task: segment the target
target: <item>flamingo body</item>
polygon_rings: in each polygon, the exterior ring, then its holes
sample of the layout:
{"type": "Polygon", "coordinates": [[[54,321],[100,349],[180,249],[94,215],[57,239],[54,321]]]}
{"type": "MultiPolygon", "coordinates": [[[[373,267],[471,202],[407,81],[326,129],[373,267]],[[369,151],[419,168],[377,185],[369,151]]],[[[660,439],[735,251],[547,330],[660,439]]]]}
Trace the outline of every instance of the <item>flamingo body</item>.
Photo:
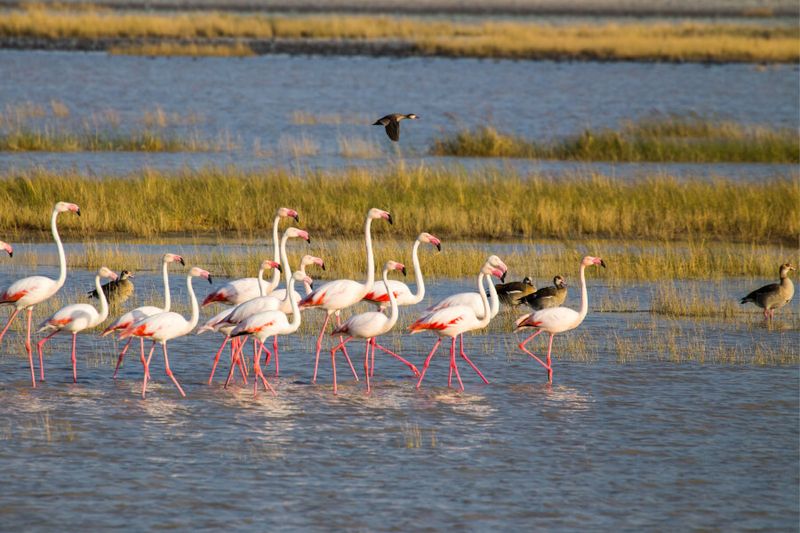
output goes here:
{"type": "Polygon", "coordinates": [[[581,323],[582,318],[578,312],[572,309],[564,307],[555,307],[553,308],[548,308],[525,315],[516,320],[516,324],[517,328],[533,327],[552,334],[562,333],[576,328],[581,323]]]}
{"type": "Polygon", "coordinates": [[[11,284],[0,296],[0,304],[11,304],[17,309],[23,309],[42,302],[53,296],[61,287],[56,280],[42,276],[31,276],[17,281],[11,284]]]}
{"type": "Polygon", "coordinates": [[[427,314],[416,321],[408,328],[412,334],[424,331],[432,331],[441,337],[454,337],[462,333],[481,327],[480,320],[472,307],[467,305],[453,305],[455,306],[441,308],[427,314]]]}

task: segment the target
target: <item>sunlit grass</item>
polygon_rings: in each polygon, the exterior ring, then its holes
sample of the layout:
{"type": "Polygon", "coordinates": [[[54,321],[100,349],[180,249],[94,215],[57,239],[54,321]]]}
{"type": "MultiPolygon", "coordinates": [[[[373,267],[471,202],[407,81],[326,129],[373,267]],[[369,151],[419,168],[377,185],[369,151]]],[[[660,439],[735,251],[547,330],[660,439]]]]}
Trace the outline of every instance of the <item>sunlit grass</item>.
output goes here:
{"type": "Polygon", "coordinates": [[[278,150],[283,153],[290,155],[295,158],[302,157],[306,157],[316,155],[319,151],[319,144],[314,140],[304,135],[298,137],[296,136],[284,135],[279,139],[278,146],[278,150]]]}
{"type": "Polygon", "coordinates": [[[301,110],[296,110],[291,113],[291,120],[293,124],[300,125],[327,125],[356,124],[360,125],[371,124],[370,117],[363,113],[354,112],[354,113],[329,112],[325,113],[313,113],[301,110]]]}
{"type": "Polygon", "coordinates": [[[379,157],[383,154],[380,146],[373,140],[369,138],[357,137],[351,137],[339,136],[338,141],[340,154],[344,157],[348,158],[371,159],[379,157]]]}
{"type": "Polygon", "coordinates": [[[748,126],[731,122],[691,117],[650,117],[637,123],[627,122],[618,130],[586,130],[574,136],[548,141],[536,141],[502,133],[487,125],[471,130],[463,130],[434,141],[430,152],[435,155],[469,157],[506,157],[590,161],[623,161],[692,162],[696,163],[739,162],[791,163],[800,161],[800,138],[795,130],[748,126]]]}
{"type": "Polygon", "coordinates": [[[672,317],[712,317],[726,319],[734,318],[741,310],[737,302],[731,299],[730,295],[724,294],[718,294],[714,297],[701,294],[696,287],[677,287],[674,283],[660,284],[653,297],[651,312],[672,317]]]}
{"type": "Polygon", "coordinates": [[[200,56],[219,57],[246,57],[255,55],[251,47],[246,44],[239,42],[232,44],[213,44],[170,42],[149,43],[124,45],[115,46],[109,49],[109,53],[117,55],[167,56],[181,56],[196,57],[200,56]]]}

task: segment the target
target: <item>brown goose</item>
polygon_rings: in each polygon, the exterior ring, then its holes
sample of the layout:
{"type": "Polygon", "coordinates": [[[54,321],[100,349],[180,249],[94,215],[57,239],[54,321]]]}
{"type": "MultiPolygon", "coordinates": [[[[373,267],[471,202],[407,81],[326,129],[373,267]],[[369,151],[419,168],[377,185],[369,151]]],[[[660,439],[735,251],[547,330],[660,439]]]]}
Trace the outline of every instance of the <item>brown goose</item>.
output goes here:
{"type": "Polygon", "coordinates": [[[410,113],[412,114],[390,114],[380,118],[372,125],[384,126],[387,134],[391,140],[396,142],[399,141],[399,136],[400,132],[399,127],[399,122],[404,119],[410,119],[414,120],[419,118],[416,114],[410,113]]]}
{"type": "Polygon", "coordinates": [[[533,294],[529,295],[522,299],[522,302],[530,306],[535,311],[547,308],[562,306],[567,296],[567,286],[563,277],[557,274],[553,280],[553,286],[541,288],[533,294]]]}
{"type": "MultiPolygon", "coordinates": [[[[133,294],[134,288],[134,284],[130,280],[134,278],[133,272],[126,270],[122,270],[120,275],[117,280],[110,281],[101,287],[108,301],[109,305],[117,305],[123,303],[133,294]]],[[[97,289],[88,292],[89,298],[97,298],[98,294],[97,289]]]]}
{"type": "MultiPolygon", "coordinates": [[[[519,305],[524,297],[535,293],[536,289],[532,282],[531,278],[526,276],[522,281],[515,281],[507,283],[495,284],[495,288],[501,302],[506,305],[515,306],[519,305]]],[[[486,294],[489,295],[489,290],[486,294]]]]}
{"type": "Polygon", "coordinates": [[[788,276],[789,272],[797,269],[789,263],[782,264],[779,270],[780,282],[767,285],[753,291],[740,300],[740,304],[751,302],[764,309],[764,317],[768,320],[774,317],[774,310],[782,307],[790,301],[794,293],[794,287],[792,282],[788,276]]]}

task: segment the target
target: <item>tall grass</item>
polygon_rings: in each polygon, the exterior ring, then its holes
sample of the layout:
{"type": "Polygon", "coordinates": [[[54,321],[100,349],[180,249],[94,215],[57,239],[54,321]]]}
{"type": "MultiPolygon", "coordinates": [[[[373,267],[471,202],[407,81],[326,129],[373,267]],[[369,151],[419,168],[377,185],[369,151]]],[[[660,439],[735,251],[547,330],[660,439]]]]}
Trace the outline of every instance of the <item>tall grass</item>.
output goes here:
{"type": "Polygon", "coordinates": [[[169,56],[179,56],[196,57],[200,56],[213,57],[246,57],[256,55],[251,47],[246,44],[239,42],[232,44],[211,44],[175,42],[163,42],[121,45],[114,46],[109,49],[109,53],[117,55],[169,56]]]}
{"type": "Polygon", "coordinates": [[[669,116],[647,118],[639,122],[626,122],[620,130],[586,130],[579,134],[549,142],[539,142],[501,133],[489,126],[482,126],[472,130],[464,130],[434,141],[431,151],[433,155],[472,157],[505,157],[592,161],[639,161],[708,163],[713,162],[736,162],[793,163],[800,162],[800,138],[797,131],[743,125],[727,121],[710,120],[692,116],[686,117],[669,116]]]}
{"type": "Polygon", "coordinates": [[[711,181],[684,181],[664,176],[632,181],[594,176],[556,179],[517,175],[497,168],[469,172],[401,166],[382,171],[355,168],[336,172],[309,171],[300,176],[284,170],[243,171],[233,168],[165,173],[147,170],[128,176],[98,178],[74,172],[63,174],[44,170],[10,171],[0,175],[0,200],[14,208],[0,211],[0,231],[6,236],[48,231],[48,214],[56,200],[66,199],[81,204],[83,215],[79,220],[64,216],[64,231],[84,238],[111,233],[133,238],[172,234],[230,234],[248,236],[269,234],[274,210],[281,204],[300,210],[304,226],[318,236],[358,237],[362,231],[364,213],[373,205],[390,210],[396,219],[393,227],[375,223],[376,233],[412,236],[424,230],[448,239],[599,239],[689,240],[700,243],[721,240],[749,243],[783,243],[795,247],[800,229],[800,182],[789,178],[746,183],[723,179],[711,181]]]}
{"type": "Polygon", "coordinates": [[[146,39],[181,39],[210,40],[224,38],[262,39],[344,39],[362,42],[391,39],[409,43],[415,53],[431,55],[549,59],[599,59],[695,61],[796,62],[800,59],[799,32],[796,27],[768,26],[761,24],[677,23],[655,23],[556,25],[514,21],[495,22],[482,20],[454,22],[442,19],[353,15],[289,16],[241,15],[215,12],[137,13],[90,9],[64,10],[32,5],[24,9],[6,11],[0,19],[0,37],[93,40],[107,38],[146,39]]]}

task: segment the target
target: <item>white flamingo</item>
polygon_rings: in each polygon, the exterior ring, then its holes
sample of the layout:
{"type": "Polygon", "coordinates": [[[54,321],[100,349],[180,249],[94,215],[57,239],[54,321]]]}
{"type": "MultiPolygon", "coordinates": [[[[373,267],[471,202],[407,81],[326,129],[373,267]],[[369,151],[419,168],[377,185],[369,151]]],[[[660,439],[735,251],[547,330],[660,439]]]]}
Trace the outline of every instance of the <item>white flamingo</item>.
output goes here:
{"type": "MultiPolygon", "coordinates": [[[[304,286],[304,293],[302,296],[298,293],[298,301],[312,292],[313,288],[313,278],[309,277],[306,271],[306,267],[312,265],[318,265],[323,271],[327,270],[323,259],[310,255],[304,255],[301,259],[299,271],[307,278],[312,281],[308,282],[303,282],[304,286]]],[[[283,302],[281,309],[286,314],[290,314],[291,310],[290,302],[286,298],[286,289],[284,288],[273,290],[270,294],[283,302]]]]}
{"type": "Polygon", "coordinates": [[[211,276],[207,271],[197,267],[192,267],[186,278],[187,287],[191,308],[191,315],[188,320],[178,313],[172,312],[164,312],[147,317],[129,326],[121,332],[120,338],[124,339],[133,335],[152,339],[153,343],[145,363],[142,395],[144,399],[149,373],[149,364],[157,342],[161,344],[165,361],[166,374],[170,377],[178,389],[181,395],[185,397],[185,393],[170,369],[166,343],[170,340],[186,335],[196,326],[199,318],[199,306],[192,285],[192,277],[202,277],[212,282],[211,276]]]}
{"type": "Polygon", "coordinates": [[[527,328],[536,328],[535,332],[519,344],[520,349],[532,357],[548,371],[548,381],[552,383],[552,374],[551,353],[554,335],[577,328],[584,320],[588,312],[588,294],[585,279],[585,267],[593,265],[599,265],[605,269],[606,263],[600,258],[587,256],[582,259],[580,266],[581,305],[579,311],[564,307],[547,308],[524,315],[517,319],[515,323],[517,331],[527,328]],[[546,365],[541,359],[525,348],[525,345],[543,331],[549,333],[549,340],[546,365]]]}
{"type": "Polygon", "coordinates": [[[366,347],[364,367],[366,379],[367,393],[371,392],[370,377],[372,370],[370,366],[370,348],[372,349],[373,367],[374,365],[374,351],[376,347],[401,361],[407,366],[418,376],[419,372],[414,365],[402,357],[378,344],[375,338],[388,332],[394,327],[398,318],[398,303],[393,291],[389,287],[388,273],[392,270],[400,270],[406,276],[406,270],[403,264],[393,261],[387,261],[384,266],[382,273],[382,277],[384,288],[390,303],[390,316],[385,315],[382,311],[365,312],[353,316],[332,331],[331,335],[342,334],[349,336],[331,350],[333,374],[334,394],[337,394],[337,386],[335,368],[335,352],[345,346],[351,339],[356,338],[366,340],[366,347]]]}
{"type": "Polygon", "coordinates": [[[66,202],[57,202],[54,207],[51,217],[51,231],[57,246],[59,259],[59,277],[55,280],[42,276],[33,276],[24,278],[13,283],[0,294],[0,305],[6,304],[13,305],[15,309],[10,316],[6,325],[0,334],[0,343],[17,314],[23,309],[27,309],[27,331],[25,345],[28,355],[32,382],[32,386],[36,387],[31,340],[31,327],[33,307],[38,304],[44,302],[58,292],[65,282],[67,269],[64,248],[57,229],[57,217],[59,213],[67,211],[76,212],[80,217],[80,209],[78,205],[66,202]]]}
{"type": "MultiPolygon", "coordinates": [[[[300,302],[299,309],[318,307],[326,311],[326,316],[316,343],[316,350],[315,367],[312,382],[315,383],[317,374],[322,339],[331,315],[335,313],[337,318],[337,325],[341,324],[339,311],[358,303],[372,290],[374,283],[374,259],[371,235],[371,223],[373,219],[385,219],[392,225],[392,217],[388,212],[373,207],[368,212],[365,220],[364,229],[367,258],[367,266],[366,279],[364,283],[346,279],[335,280],[324,284],[313,291],[300,302]]],[[[356,380],[359,380],[345,347],[343,352],[356,380]]]]}
{"type": "MultiPolygon", "coordinates": [[[[263,277],[263,268],[257,278],[242,278],[228,282],[219,289],[210,293],[202,302],[204,307],[214,302],[219,302],[229,305],[237,305],[256,297],[270,294],[277,286],[280,280],[280,272],[273,270],[271,281],[267,284],[263,277]]],[[[282,207],[277,210],[273,223],[273,263],[279,263],[279,224],[282,217],[290,217],[299,223],[299,216],[296,210],[282,207]]]]}
{"type": "Polygon", "coordinates": [[[117,274],[105,267],[101,267],[95,277],[95,284],[100,302],[100,311],[90,304],[82,303],[68,305],[63,307],[39,324],[38,332],[50,331],[49,335],[41,339],[37,344],[37,348],[40,364],[40,380],[44,382],[45,376],[43,362],[43,346],[54,336],[63,330],[72,333],[72,348],[71,357],[73,376],[73,382],[77,384],[76,349],[76,342],[77,334],[86,329],[94,327],[105,321],[108,315],[108,304],[106,296],[101,287],[101,278],[117,279],[117,274]]]}
{"type": "MultiPolygon", "coordinates": [[[[164,292],[164,306],[161,308],[154,306],[141,306],[123,314],[103,330],[100,336],[106,336],[116,331],[123,330],[132,324],[145,318],[162,312],[166,312],[170,311],[171,305],[171,297],[169,285],[168,265],[174,262],[178,262],[185,267],[185,260],[179,255],[170,253],[166,253],[162,258],[162,273],[164,292]]],[[[133,339],[132,335],[124,346],[118,357],[114,373],[112,377],[115,380],[124,357],[133,339]]],[[[144,340],[140,336],[140,357],[144,367],[145,362],[144,351],[144,340]]]]}
{"type": "MultiPolygon", "coordinates": [[[[301,323],[301,314],[298,307],[297,294],[292,286],[294,281],[300,281],[310,283],[310,279],[299,270],[291,276],[286,268],[285,273],[292,314],[292,319],[290,323],[286,314],[277,310],[266,311],[252,315],[237,325],[230,334],[232,338],[242,335],[252,335],[258,340],[260,347],[258,351],[254,353],[254,396],[258,392],[258,378],[262,381],[264,387],[275,395],[275,391],[269,384],[261,369],[260,362],[260,354],[263,349],[267,352],[267,365],[271,354],[264,344],[265,340],[270,336],[287,335],[296,332],[301,323]]],[[[230,370],[226,386],[230,380],[233,369],[233,365],[230,370]]]]}
{"type": "MultiPolygon", "coordinates": [[[[412,293],[408,285],[398,280],[388,280],[388,286],[394,294],[398,306],[405,306],[414,305],[422,301],[425,295],[425,288],[424,281],[418,255],[418,250],[421,243],[428,243],[436,247],[438,251],[441,251],[441,240],[429,233],[423,232],[416,239],[412,248],[412,263],[414,268],[416,288],[417,292],[412,293]]],[[[388,292],[383,283],[376,283],[373,288],[363,299],[377,304],[382,311],[388,306],[389,301],[388,292]]]]}
{"type": "MultiPolygon", "coordinates": [[[[432,358],[439,347],[442,338],[447,337],[451,338],[450,362],[448,381],[448,388],[451,384],[454,370],[462,391],[464,387],[457,366],[455,356],[455,345],[456,337],[466,332],[484,328],[489,324],[491,317],[489,303],[483,287],[484,279],[488,276],[494,275],[501,278],[504,272],[488,263],[483,264],[478,279],[478,297],[482,300],[483,310],[481,319],[470,305],[456,305],[436,310],[425,315],[412,324],[409,329],[412,334],[428,330],[432,331],[439,336],[431,351],[425,360],[417,386],[419,388],[432,358]]],[[[460,355],[478,374],[485,383],[489,383],[472,361],[467,357],[462,348],[460,355]]],[[[491,280],[488,285],[492,285],[491,280]]]]}

